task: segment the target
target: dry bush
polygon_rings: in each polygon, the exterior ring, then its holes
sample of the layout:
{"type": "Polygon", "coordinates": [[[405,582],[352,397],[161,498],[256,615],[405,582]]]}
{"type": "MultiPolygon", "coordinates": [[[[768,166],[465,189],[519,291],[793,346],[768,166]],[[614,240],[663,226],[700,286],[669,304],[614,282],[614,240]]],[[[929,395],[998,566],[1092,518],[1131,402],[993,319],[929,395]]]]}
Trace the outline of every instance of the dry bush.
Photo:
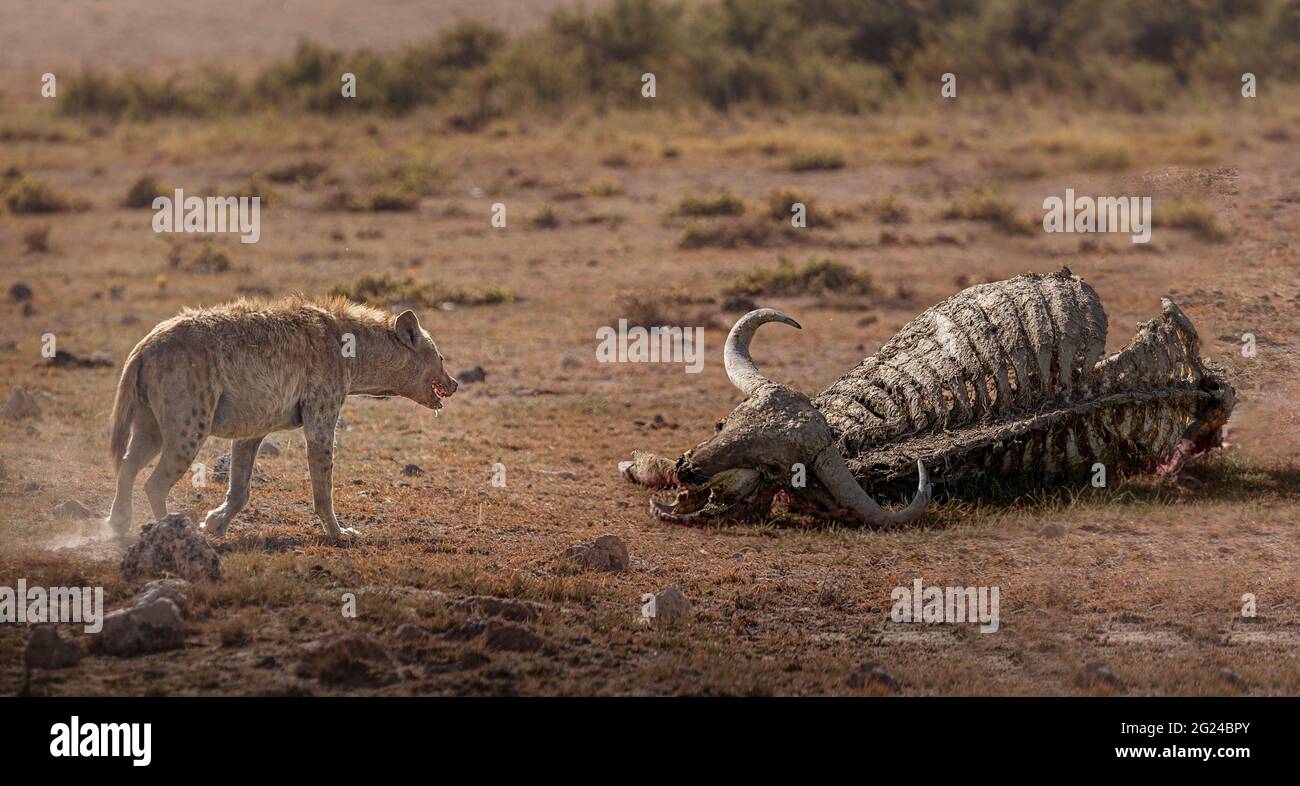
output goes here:
{"type": "Polygon", "coordinates": [[[774,269],[748,271],[735,278],[721,290],[724,296],[791,295],[814,295],[837,294],[870,295],[876,292],[877,288],[870,274],[863,272],[830,258],[811,257],[798,266],[782,256],[774,269]]]}
{"type": "Polygon", "coordinates": [[[742,199],[730,191],[723,191],[716,194],[702,197],[685,197],[681,199],[674,211],[675,215],[694,217],[734,216],[742,215],[745,211],[745,205],[742,199]]]}
{"type": "Polygon", "coordinates": [[[623,296],[617,300],[619,318],[627,319],[629,325],[646,327],[685,326],[716,327],[717,321],[711,299],[702,299],[680,291],[653,294],[637,294],[623,296]]]}
{"type": "Polygon", "coordinates": [[[1154,211],[1153,226],[1186,229],[1190,230],[1203,240],[1210,242],[1221,242],[1227,239],[1229,234],[1218,222],[1215,212],[1209,207],[1189,197],[1179,197],[1168,202],[1158,203],[1154,211]]]}
{"type": "Polygon", "coordinates": [[[987,189],[978,188],[967,191],[946,207],[941,214],[943,220],[966,220],[988,222],[1005,233],[1026,235],[1031,234],[1037,223],[1022,217],[1016,211],[1014,204],[1007,198],[987,189]]]}
{"type": "Polygon", "coordinates": [[[122,202],[122,207],[142,209],[152,208],[154,200],[166,192],[171,192],[170,188],[164,188],[152,174],[143,174],[129,188],[122,202]]]}
{"type": "Polygon", "coordinates": [[[864,206],[865,210],[883,224],[904,224],[910,220],[911,210],[904,201],[895,195],[888,194],[867,202],[864,206]]]}
{"type": "Polygon", "coordinates": [[[562,222],[557,212],[553,206],[549,204],[545,204],[527,218],[529,225],[536,229],[551,230],[559,228],[562,222]]]}
{"type": "Polygon", "coordinates": [[[19,174],[17,178],[7,178],[4,187],[4,203],[13,214],[41,214],[67,212],[85,210],[90,206],[86,202],[65,196],[47,184],[19,174]]]}
{"type": "Polygon", "coordinates": [[[298,161],[284,164],[270,168],[265,171],[265,176],[271,183],[289,183],[308,184],[313,182],[328,170],[328,165],[308,158],[298,161]]]}
{"type": "Polygon", "coordinates": [[[731,217],[716,221],[691,223],[684,230],[679,246],[684,249],[694,249],[708,247],[732,249],[747,247],[769,247],[801,242],[803,238],[796,229],[788,225],[775,224],[762,217],[731,217]]]}
{"type": "Polygon", "coordinates": [[[801,151],[792,155],[787,159],[786,166],[792,172],[829,171],[844,168],[847,163],[843,153],[835,150],[801,151]]]}
{"type": "Polygon", "coordinates": [[[796,203],[804,205],[808,227],[821,227],[826,228],[834,226],[832,211],[820,209],[811,194],[788,188],[769,192],[765,198],[766,206],[766,215],[774,220],[789,222],[793,215],[793,207],[796,203]]]}
{"type": "Polygon", "coordinates": [[[24,232],[23,237],[24,246],[27,253],[43,253],[49,251],[49,246],[48,241],[51,228],[48,224],[30,228],[24,232]]]}
{"type": "Polygon", "coordinates": [[[417,282],[409,277],[399,278],[385,273],[378,275],[365,275],[350,285],[340,285],[333,288],[329,294],[342,296],[354,301],[386,306],[407,305],[435,308],[445,303],[471,306],[500,304],[513,302],[516,298],[510,290],[498,287],[489,287],[478,289],[447,288],[437,282],[417,282]]]}

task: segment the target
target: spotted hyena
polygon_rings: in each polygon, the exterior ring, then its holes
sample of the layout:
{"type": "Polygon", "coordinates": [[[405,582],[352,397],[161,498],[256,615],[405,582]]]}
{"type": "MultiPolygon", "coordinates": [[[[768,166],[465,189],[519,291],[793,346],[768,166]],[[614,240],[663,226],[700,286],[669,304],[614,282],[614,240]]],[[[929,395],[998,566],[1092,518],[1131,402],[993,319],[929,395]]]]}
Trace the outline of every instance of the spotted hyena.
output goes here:
{"type": "Polygon", "coordinates": [[[269,432],[300,428],[304,430],[316,513],[330,537],[355,536],[355,530],[340,528],[332,504],[332,454],[336,421],[347,395],[402,396],[436,411],[457,388],[457,381],[447,374],[438,347],[410,309],[398,315],[338,298],[319,300],[292,298],[271,303],[243,300],[213,308],[188,309],[156,326],[130,353],[121,376],[112,413],[111,457],[117,474],[117,490],[108,522],[120,537],[128,533],[131,522],[132,490],[138,472],[158,454],[162,457],[144,485],[154,518],[165,517],[168,491],[188,470],[208,436],[231,438],[230,483],[224,503],[207,514],[203,527],[219,536],[248,501],[252,469],[262,440],[269,432]]]}

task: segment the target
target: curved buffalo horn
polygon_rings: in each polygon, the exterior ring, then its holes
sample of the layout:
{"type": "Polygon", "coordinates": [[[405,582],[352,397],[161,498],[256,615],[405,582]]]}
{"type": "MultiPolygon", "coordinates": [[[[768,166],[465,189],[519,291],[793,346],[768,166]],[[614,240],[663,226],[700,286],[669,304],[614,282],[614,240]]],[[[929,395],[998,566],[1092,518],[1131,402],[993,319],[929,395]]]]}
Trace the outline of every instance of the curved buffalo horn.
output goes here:
{"type": "Polygon", "coordinates": [[[757,388],[769,380],[760,373],[752,360],[749,349],[750,342],[758,327],[769,322],[780,322],[801,329],[799,323],[776,309],[765,308],[752,311],[740,318],[732,328],[725,343],[724,354],[724,363],[727,374],[732,383],[747,396],[752,394],[757,388]]]}
{"type": "Polygon", "coordinates": [[[923,515],[930,499],[932,490],[927,470],[921,460],[917,461],[919,476],[917,493],[907,508],[898,512],[891,512],[883,509],[864,491],[848,468],[836,445],[832,444],[819,453],[814,462],[814,470],[817,476],[833,495],[838,503],[852,512],[864,523],[870,526],[887,526],[911,523],[923,515]]]}

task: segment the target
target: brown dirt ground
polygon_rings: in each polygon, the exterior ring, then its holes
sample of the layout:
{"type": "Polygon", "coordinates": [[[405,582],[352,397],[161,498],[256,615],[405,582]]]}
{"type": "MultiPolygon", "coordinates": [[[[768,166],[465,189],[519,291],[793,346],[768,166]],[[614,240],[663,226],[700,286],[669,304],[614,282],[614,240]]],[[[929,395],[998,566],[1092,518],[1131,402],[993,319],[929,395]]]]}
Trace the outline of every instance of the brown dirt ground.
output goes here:
{"type": "MultiPolygon", "coordinates": [[[[313,519],[300,434],[273,435],[282,452],[257,464],[268,477],[221,543],[226,579],[198,588],[183,650],[131,659],[88,656],[78,669],[38,676],[33,691],[54,694],[384,693],[389,694],[823,694],[887,692],[880,684],[853,687],[848,676],[859,663],[880,662],[907,694],[1294,694],[1300,691],[1300,561],[1296,415],[1300,204],[1295,102],[1263,101],[1137,117],[1048,107],[946,107],[864,118],[711,116],[692,112],[502,121],[475,135],[448,134],[423,115],[399,121],[269,116],[105,127],[44,120],[39,105],[6,109],[0,124],[61,127],[64,142],[8,142],[0,159],[91,203],[89,211],[48,216],[0,216],[0,284],[26,283],[36,292],[30,317],[8,298],[0,306],[0,372],[6,382],[51,394],[39,423],[0,422],[0,584],[105,585],[111,609],[132,593],[93,524],[55,520],[53,506],[74,498],[103,515],[112,499],[105,426],[119,369],[50,369],[38,355],[44,332],[78,355],[105,349],[119,362],[151,326],[184,305],[220,302],[243,292],[322,292],[367,273],[390,271],[461,287],[506,286],[517,303],[421,313],[454,369],[481,363],[488,381],[462,387],[439,418],[407,401],[351,400],[337,458],[336,502],[341,520],[364,534],[354,545],[326,543],[313,519]],[[674,455],[702,440],[739,399],[722,372],[720,345],[731,316],[712,304],[690,304],[679,321],[708,319],[706,371],[694,377],[671,365],[601,365],[594,360],[595,329],[620,319],[619,296],[713,295],[738,272],[774,265],[778,256],[831,255],[875,277],[880,294],[860,299],[808,296],[763,299],[801,320],[803,332],[766,328],[754,344],[764,372],[810,393],[822,389],[925,307],[971,283],[1068,265],[1101,293],[1115,349],[1171,295],[1199,327],[1206,354],[1230,366],[1240,401],[1231,424],[1232,446],[1170,485],[1141,478],[1004,503],[941,502],[918,528],[880,534],[800,521],[694,529],[659,524],[646,513],[647,492],[620,481],[614,465],[636,447],[674,455]],[[340,183],[363,191],[366,172],[391,160],[434,160],[448,177],[413,213],[352,213],[320,208],[327,186],[277,186],[256,246],[218,237],[236,268],[221,274],[172,270],[148,212],[115,206],[142,171],[202,193],[226,193],[261,167],[305,158],[325,162],[340,183]],[[1063,192],[1190,194],[1214,210],[1228,239],[1211,243],[1186,230],[1159,228],[1145,251],[1120,238],[1005,234],[985,223],[941,221],[936,214],[963,189],[992,180],[1030,217],[1046,195],[1063,192]],[[681,250],[682,221],[667,217],[679,198],[729,188],[759,207],[770,189],[802,188],[845,216],[790,248],[681,250]],[[890,624],[890,590],[921,576],[928,584],[1000,586],[1001,632],[983,636],[970,627],[890,624]],[[541,649],[518,654],[439,636],[467,619],[453,604],[470,593],[539,600],[541,649]],[[331,682],[297,674],[305,650],[358,631],[377,637],[394,660],[371,680],[331,682]],[[617,574],[566,573],[554,559],[564,548],[611,531],[626,540],[632,568],[617,574]],[[638,623],[640,594],[679,586],[696,606],[690,625],[662,629],[638,623]],[[845,152],[845,169],[793,174],[781,165],[790,150],[824,146],[845,152]],[[1105,142],[1134,151],[1121,171],[1081,171],[1077,151],[1105,142]],[[892,192],[912,208],[908,223],[888,226],[855,205],[892,192]],[[1108,664],[1124,687],[1087,682],[1080,674],[1088,662],[1108,664]],[[562,226],[536,229],[525,218],[545,203],[555,204],[562,226]],[[22,234],[49,224],[50,251],[25,252],[22,234]],[[414,643],[395,637],[401,623],[422,625],[431,635],[414,643]],[[510,227],[489,228],[491,202],[508,204],[510,227]],[[619,183],[622,194],[585,196],[594,179],[619,183]],[[1257,358],[1237,352],[1242,332],[1260,337],[1257,358]],[[1258,596],[1258,617],[1239,616],[1243,593],[1258,596]],[[357,594],[359,617],[340,615],[344,593],[357,594]],[[507,466],[506,488],[488,483],[493,463],[507,466]],[[677,427],[650,428],[657,413],[677,427]]],[[[19,691],[24,630],[0,625],[0,693],[19,691]]],[[[172,508],[212,508],[224,490],[177,486],[172,508]]],[[[210,465],[227,446],[212,439],[198,459],[210,465]]],[[[137,528],[147,506],[137,485],[137,528]]]]}

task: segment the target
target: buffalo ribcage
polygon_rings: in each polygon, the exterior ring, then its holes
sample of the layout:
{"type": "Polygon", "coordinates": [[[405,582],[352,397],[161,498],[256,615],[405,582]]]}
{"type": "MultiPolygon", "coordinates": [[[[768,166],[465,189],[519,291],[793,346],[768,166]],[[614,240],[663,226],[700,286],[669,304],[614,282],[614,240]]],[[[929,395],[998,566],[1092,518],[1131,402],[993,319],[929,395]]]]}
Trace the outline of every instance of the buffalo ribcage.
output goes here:
{"type": "Polygon", "coordinates": [[[915,460],[924,460],[934,476],[951,484],[974,480],[1028,482],[1089,478],[1092,465],[1102,462],[1110,473],[1149,466],[1169,453],[1185,430],[1206,412],[1231,403],[1231,388],[1199,359],[1196,331],[1178,307],[1165,299],[1161,316],[1140,326],[1134,340],[1120,352],[1103,360],[1108,320],[1094,289],[1066,271],[1045,275],[1030,274],[967,289],[918,316],[885,345],[813,401],[835,432],[849,467],[869,491],[887,495],[896,484],[914,483],[915,460]]]}

